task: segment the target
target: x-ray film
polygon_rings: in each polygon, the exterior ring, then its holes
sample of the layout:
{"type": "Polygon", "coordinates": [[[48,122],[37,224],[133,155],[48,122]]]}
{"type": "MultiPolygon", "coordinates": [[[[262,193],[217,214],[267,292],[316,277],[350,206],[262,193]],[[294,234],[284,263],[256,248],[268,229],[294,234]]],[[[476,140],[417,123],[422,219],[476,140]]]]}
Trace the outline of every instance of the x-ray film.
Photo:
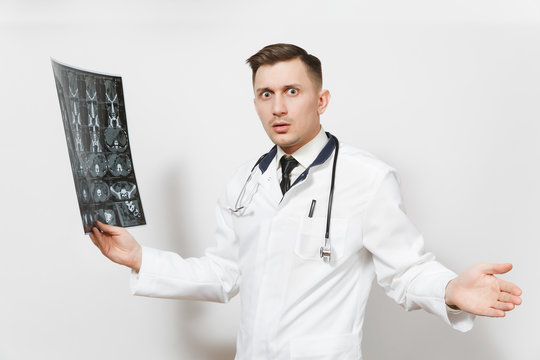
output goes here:
{"type": "Polygon", "coordinates": [[[52,64],[71,165],[84,231],[88,234],[97,220],[111,225],[128,227],[146,224],[131,155],[122,83],[121,77],[86,71],[65,65],[52,60],[52,64]]]}

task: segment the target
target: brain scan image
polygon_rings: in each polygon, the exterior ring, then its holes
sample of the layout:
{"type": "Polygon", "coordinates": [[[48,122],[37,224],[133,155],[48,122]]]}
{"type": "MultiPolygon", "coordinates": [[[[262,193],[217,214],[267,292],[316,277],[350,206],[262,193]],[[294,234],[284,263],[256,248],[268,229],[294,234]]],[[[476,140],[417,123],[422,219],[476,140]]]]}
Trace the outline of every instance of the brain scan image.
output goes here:
{"type": "Polygon", "coordinates": [[[136,193],[136,185],[128,182],[126,181],[121,181],[112,185],[110,188],[111,193],[113,197],[117,200],[129,200],[134,198],[136,193]]]}
{"type": "Polygon", "coordinates": [[[102,152],[103,150],[101,139],[101,134],[99,130],[99,127],[95,126],[92,126],[89,131],[90,143],[90,147],[89,151],[92,152],[102,152]]]}
{"type": "Polygon", "coordinates": [[[105,129],[105,140],[106,146],[110,151],[115,152],[121,152],[125,151],[128,146],[128,137],[127,133],[123,130],[118,128],[109,128],[111,127],[105,129]]]}
{"type": "Polygon", "coordinates": [[[88,121],[87,125],[90,126],[100,127],[99,121],[99,117],[97,105],[95,102],[89,102],[87,105],[88,121]]]}
{"type": "Polygon", "coordinates": [[[97,92],[94,78],[90,76],[85,77],[86,93],[86,101],[97,102],[97,92]]]}
{"type": "Polygon", "coordinates": [[[116,155],[118,154],[113,154],[109,156],[108,161],[109,170],[112,175],[116,177],[124,177],[130,174],[132,170],[132,165],[129,157],[125,154],[116,155]]]}
{"type": "Polygon", "coordinates": [[[138,187],[133,166],[128,135],[128,123],[125,115],[124,100],[121,77],[84,70],[66,65],[52,60],[54,76],[60,107],[72,173],[79,204],[79,209],[85,233],[89,233],[97,220],[107,224],[126,227],[146,224],[138,187]]]}
{"type": "Polygon", "coordinates": [[[91,232],[91,229],[94,223],[94,218],[90,211],[87,209],[85,209],[81,211],[81,214],[83,225],[85,232],[91,232]]]}
{"type": "Polygon", "coordinates": [[[77,176],[82,177],[86,176],[88,168],[87,165],[87,157],[85,153],[76,153],[76,157],[75,155],[73,159],[72,169],[73,167],[73,172],[77,174],[77,176]]]}
{"type": "Polygon", "coordinates": [[[116,216],[114,210],[109,208],[106,208],[102,209],[98,209],[96,210],[94,215],[96,220],[98,220],[104,223],[111,225],[117,225],[116,216]]]}
{"type": "Polygon", "coordinates": [[[87,160],[89,174],[93,177],[102,177],[106,174],[107,170],[107,160],[104,154],[94,153],[90,153],[88,156],[88,162],[87,160]]]}
{"type": "Polygon", "coordinates": [[[115,82],[110,80],[105,80],[105,87],[106,105],[108,117],[108,127],[117,128],[121,127],[120,123],[119,112],[119,106],[118,95],[116,90],[116,86],[115,82]]]}
{"type": "Polygon", "coordinates": [[[76,124],[72,127],[73,129],[73,137],[75,144],[75,150],[78,152],[82,152],[84,151],[83,138],[82,127],[76,124]]]}
{"type": "Polygon", "coordinates": [[[79,181],[79,192],[80,198],[83,203],[89,203],[91,199],[90,198],[90,193],[89,189],[88,184],[85,178],[81,178],[79,181]]]}
{"type": "Polygon", "coordinates": [[[119,215],[121,224],[123,226],[130,226],[139,223],[142,215],[140,209],[138,201],[134,200],[119,202],[115,202],[115,207],[119,215]]]}
{"type": "Polygon", "coordinates": [[[78,77],[76,74],[72,72],[68,72],[67,77],[68,78],[69,96],[72,100],[78,100],[79,98],[78,77]]]}
{"type": "Polygon", "coordinates": [[[79,104],[78,101],[73,101],[71,104],[71,110],[72,122],[72,126],[76,127],[79,126],[80,128],[81,124],[81,116],[79,108],[79,104]]]}
{"type": "Polygon", "coordinates": [[[114,103],[118,104],[118,96],[116,88],[116,84],[114,80],[105,80],[105,93],[106,99],[108,103],[114,103]]]}
{"type": "Polygon", "coordinates": [[[108,200],[110,195],[109,188],[106,182],[99,180],[98,180],[93,183],[92,195],[95,202],[104,202],[108,200]]]}

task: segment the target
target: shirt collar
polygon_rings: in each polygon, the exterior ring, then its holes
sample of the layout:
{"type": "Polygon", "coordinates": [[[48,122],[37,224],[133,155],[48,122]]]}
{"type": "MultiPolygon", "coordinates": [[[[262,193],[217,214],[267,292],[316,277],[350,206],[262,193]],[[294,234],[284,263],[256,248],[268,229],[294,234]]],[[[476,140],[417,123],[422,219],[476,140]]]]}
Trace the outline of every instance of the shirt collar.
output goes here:
{"type": "MultiPolygon", "coordinates": [[[[310,168],[321,164],[325,162],[330,156],[335,149],[337,150],[338,145],[338,141],[336,137],[327,132],[326,135],[329,139],[327,143],[318,155],[310,166],[303,172],[295,182],[295,183],[302,180],[306,178],[310,168]]],[[[277,147],[278,146],[274,145],[269,152],[261,156],[254,166],[252,170],[258,166],[261,173],[265,173],[270,164],[275,160],[277,152],[277,147]]]]}
{"type": "MultiPolygon", "coordinates": [[[[321,126],[319,133],[311,140],[296,151],[291,154],[299,163],[304,169],[308,168],[315,160],[327,143],[329,139],[324,131],[321,126]]],[[[276,163],[276,169],[280,168],[280,160],[283,155],[287,155],[278,145],[277,150],[276,163]]]]}

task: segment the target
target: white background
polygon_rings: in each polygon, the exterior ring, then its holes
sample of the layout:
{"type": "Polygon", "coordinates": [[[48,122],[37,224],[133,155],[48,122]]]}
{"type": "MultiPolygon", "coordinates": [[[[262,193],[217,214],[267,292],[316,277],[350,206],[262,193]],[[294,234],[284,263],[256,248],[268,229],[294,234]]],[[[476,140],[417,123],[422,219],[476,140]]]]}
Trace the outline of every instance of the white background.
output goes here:
{"type": "Polygon", "coordinates": [[[524,304],[503,319],[478,318],[471,333],[460,334],[425,312],[405,312],[375,287],[368,306],[363,349],[366,359],[540,359],[537,325],[540,318],[539,270],[539,189],[540,9],[537,1],[313,1],[125,1],[1,1],[0,5],[0,102],[1,108],[0,177],[0,359],[204,359],[233,359],[239,308],[237,299],[226,305],[132,297],[128,289],[129,270],[107,261],[83,234],[49,56],[85,68],[122,75],[123,79],[132,153],[148,225],[131,231],[143,245],[177,251],[186,256],[198,256],[214,239],[214,203],[235,166],[268,150],[270,144],[252,107],[251,74],[244,60],[266,44],[289,41],[305,48],[322,59],[325,85],[333,95],[322,124],[344,142],[366,149],[398,169],[409,214],[426,237],[426,249],[437,253],[439,260],[457,272],[477,262],[514,262],[515,270],[503,277],[522,286],[524,304]]]}

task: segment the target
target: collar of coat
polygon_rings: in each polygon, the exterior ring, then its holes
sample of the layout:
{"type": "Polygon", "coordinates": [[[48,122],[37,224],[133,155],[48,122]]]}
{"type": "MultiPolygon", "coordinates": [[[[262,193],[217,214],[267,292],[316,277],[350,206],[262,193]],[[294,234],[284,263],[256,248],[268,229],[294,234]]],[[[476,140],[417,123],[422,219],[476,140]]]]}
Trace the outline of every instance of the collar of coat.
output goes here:
{"type": "MultiPolygon", "coordinates": [[[[296,180],[291,186],[293,186],[299,182],[304,180],[308,174],[310,169],[314,166],[322,164],[328,159],[334,150],[337,142],[337,138],[328,132],[325,133],[329,139],[327,143],[315,159],[309,166],[296,180]]],[[[268,168],[272,161],[276,155],[278,146],[274,145],[271,150],[260,158],[258,162],[259,168],[263,174],[268,168]]]]}

